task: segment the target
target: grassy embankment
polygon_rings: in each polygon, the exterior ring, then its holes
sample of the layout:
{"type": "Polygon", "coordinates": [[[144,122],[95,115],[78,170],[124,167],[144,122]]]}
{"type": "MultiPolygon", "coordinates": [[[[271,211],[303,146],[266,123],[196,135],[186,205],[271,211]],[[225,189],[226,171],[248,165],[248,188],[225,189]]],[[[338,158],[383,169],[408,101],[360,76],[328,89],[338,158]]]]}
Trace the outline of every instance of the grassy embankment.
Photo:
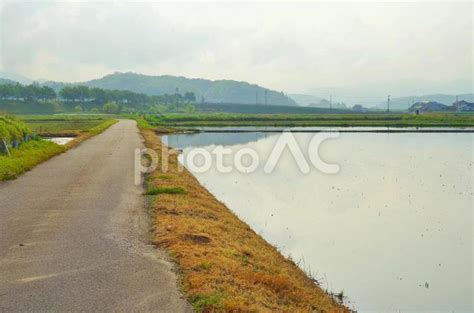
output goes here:
{"type": "Polygon", "coordinates": [[[27,171],[36,165],[47,160],[56,155],[61,153],[87,139],[102,132],[117,121],[109,118],[88,118],[84,116],[71,116],[65,117],[50,115],[45,116],[23,116],[22,119],[30,129],[36,130],[39,135],[58,136],[75,136],[76,138],[65,145],[61,146],[49,141],[39,139],[21,143],[18,149],[11,149],[11,156],[0,155],[0,181],[12,179],[27,171]]]}
{"type": "Polygon", "coordinates": [[[168,154],[168,171],[164,173],[160,168],[147,177],[148,204],[154,215],[154,244],[167,250],[182,275],[182,288],[196,311],[200,312],[221,311],[248,312],[350,312],[347,308],[339,304],[335,297],[327,294],[291,260],[284,257],[214,197],[187,171],[181,172],[177,170],[177,156],[169,152],[146,122],[140,121],[141,131],[147,146],[157,152],[159,157],[164,153],[168,154]]]}
{"type": "Polygon", "coordinates": [[[358,126],[377,127],[474,127],[474,114],[464,113],[428,113],[419,115],[409,114],[275,114],[271,115],[263,114],[241,114],[219,113],[211,113],[201,114],[197,113],[195,114],[167,114],[159,116],[146,116],[147,120],[153,125],[161,127],[182,127],[180,128],[203,126],[269,126],[292,127],[312,126],[333,127],[356,127],[358,126]]]}

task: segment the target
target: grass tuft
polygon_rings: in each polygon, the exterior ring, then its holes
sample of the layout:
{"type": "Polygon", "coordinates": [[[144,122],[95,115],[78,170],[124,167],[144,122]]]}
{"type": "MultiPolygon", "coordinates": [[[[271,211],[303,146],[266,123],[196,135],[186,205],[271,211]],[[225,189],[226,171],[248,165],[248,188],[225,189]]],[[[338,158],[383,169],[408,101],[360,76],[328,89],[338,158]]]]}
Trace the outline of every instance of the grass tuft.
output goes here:
{"type": "Polygon", "coordinates": [[[171,187],[165,186],[167,187],[158,186],[160,187],[149,187],[146,193],[148,195],[168,194],[186,194],[186,192],[184,188],[180,187],[171,187]]]}
{"type": "Polygon", "coordinates": [[[211,262],[204,261],[206,262],[203,262],[197,265],[195,268],[197,271],[206,271],[211,269],[213,265],[213,263],[211,262]]]}
{"type": "Polygon", "coordinates": [[[157,178],[164,180],[170,180],[171,178],[171,176],[167,175],[158,175],[157,178]]]}
{"type": "Polygon", "coordinates": [[[223,299],[226,297],[224,293],[218,292],[207,295],[203,294],[198,294],[194,296],[191,300],[193,308],[197,312],[206,312],[218,310],[222,310],[224,308],[223,303],[223,299]]]}

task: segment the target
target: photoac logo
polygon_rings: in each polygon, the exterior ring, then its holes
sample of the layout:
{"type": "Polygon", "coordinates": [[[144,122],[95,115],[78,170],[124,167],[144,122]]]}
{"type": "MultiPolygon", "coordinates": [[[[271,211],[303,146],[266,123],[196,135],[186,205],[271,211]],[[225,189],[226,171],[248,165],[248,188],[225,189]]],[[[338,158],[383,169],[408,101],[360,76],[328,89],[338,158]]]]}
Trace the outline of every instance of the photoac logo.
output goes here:
{"type": "MultiPolygon", "coordinates": [[[[175,163],[178,172],[182,172],[186,166],[193,173],[203,173],[208,171],[214,167],[220,173],[229,173],[235,170],[241,173],[250,174],[254,172],[263,164],[263,172],[270,175],[275,169],[281,160],[283,155],[286,151],[291,155],[299,170],[304,174],[310,173],[311,167],[321,172],[327,174],[335,174],[339,172],[340,168],[338,164],[334,164],[326,163],[320,156],[320,147],[326,140],[330,139],[339,138],[340,132],[320,132],[313,135],[306,149],[309,160],[305,157],[304,151],[291,131],[285,131],[279,135],[268,156],[263,157],[254,149],[246,147],[235,150],[218,146],[211,151],[203,148],[193,148],[189,152],[182,156],[181,162],[175,163]],[[225,164],[224,158],[232,158],[232,164],[225,164]],[[196,162],[198,158],[202,162],[196,162]],[[245,158],[248,162],[243,162],[245,158]]],[[[142,184],[142,175],[153,172],[160,166],[163,173],[169,172],[170,165],[170,155],[178,155],[181,151],[163,146],[159,156],[154,149],[135,149],[135,184],[142,184]]]]}

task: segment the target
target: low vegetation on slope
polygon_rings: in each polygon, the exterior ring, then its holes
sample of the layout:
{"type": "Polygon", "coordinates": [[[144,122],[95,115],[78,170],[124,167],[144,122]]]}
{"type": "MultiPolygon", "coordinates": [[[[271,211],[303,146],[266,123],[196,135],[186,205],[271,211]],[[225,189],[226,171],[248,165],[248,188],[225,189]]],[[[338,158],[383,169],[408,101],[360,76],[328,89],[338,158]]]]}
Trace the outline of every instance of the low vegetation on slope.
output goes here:
{"type": "Polygon", "coordinates": [[[64,148],[54,143],[42,140],[39,138],[33,138],[31,129],[19,120],[11,116],[0,115],[0,180],[11,179],[24,172],[36,164],[57,154],[65,150],[64,148]]]}
{"type": "Polygon", "coordinates": [[[167,153],[169,162],[167,173],[158,169],[147,178],[148,204],[154,215],[154,244],[168,251],[182,275],[182,287],[196,311],[201,312],[221,311],[234,312],[349,312],[349,310],[324,291],[293,262],[282,255],[208,192],[188,171],[181,172],[177,171],[177,159],[175,154],[169,153],[154,132],[149,129],[142,129],[146,145],[157,152],[159,156],[167,153]]]}
{"type": "Polygon", "coordinates": [[[15,178],[20,174],[30,169],[34,166],[64,151],[64,147],[49,141],[40,139],[36,140],[32,140],[26,143],[22,143],[19,149],[11,149],[11,156],[4,155],[0,155],[0,180],[6,180],[15,178]]]}
{"type": "Polygon", "coordinates": [[[0,115],[0,141],[2,144],[1,148],[4,152],[8,152],[8,146],[12,146],[15,148],[20,143],[24,141],[28,141],[32,133],[31,129],[30,129],[22,122],[11,116],[4,115],[0,115]]]}

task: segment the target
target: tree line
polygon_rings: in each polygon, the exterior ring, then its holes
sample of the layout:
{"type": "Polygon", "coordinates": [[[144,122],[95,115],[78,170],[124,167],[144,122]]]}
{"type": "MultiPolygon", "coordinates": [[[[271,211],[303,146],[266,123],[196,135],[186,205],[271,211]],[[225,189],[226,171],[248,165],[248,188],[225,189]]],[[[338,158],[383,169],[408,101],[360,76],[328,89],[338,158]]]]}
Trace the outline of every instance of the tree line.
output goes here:
{"type": "Polygon", "coordinates": [[[67,102],[79,103],[88,107],[96,105],[103,105],[110,102],[115,102],[122,105],[133,106],[131,107],[164,104],[176,104],[191,103],[196,101],[195,94],[191,92],[160,95],[149,95],[123,90],[110,90],[98,88],[91,88],[83,85],[75,86],[65,86],[57,93],[51,88],[47,86],[41,86],[38,84],[33,84],[26,86],[19,84],[2,84],[0,87],[0,99],[7,100],[32,101],[44,101],[58,99],[67,102]]]}
{"type": "Polygon", "coordinates": [[[36,100],[45,101],[57,98],[56,92],[52,88],[45,86],[41,86],[37,84],[33,84],[26,86],[19,84],[2,84],[0,87],[0,99],[19,100],[36,100]]]}

